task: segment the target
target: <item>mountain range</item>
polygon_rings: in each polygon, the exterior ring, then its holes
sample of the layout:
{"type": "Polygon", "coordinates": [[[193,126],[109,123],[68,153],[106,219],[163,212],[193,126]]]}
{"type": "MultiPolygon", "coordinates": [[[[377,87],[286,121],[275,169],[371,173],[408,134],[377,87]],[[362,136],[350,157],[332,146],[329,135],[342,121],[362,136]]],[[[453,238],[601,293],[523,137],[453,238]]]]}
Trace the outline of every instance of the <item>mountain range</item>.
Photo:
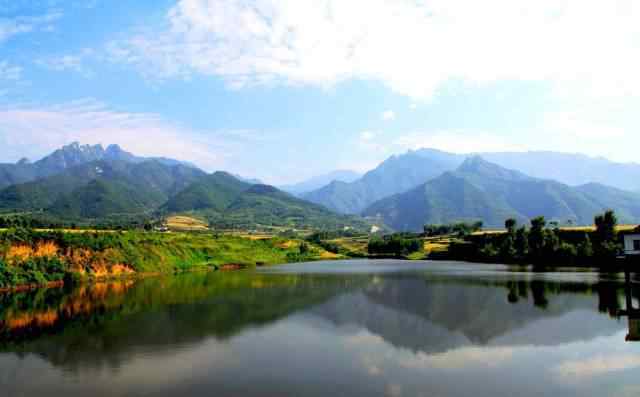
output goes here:
{"type": "Polygon", "coordinates": [[[466,159],[455,171],[448,171],[408,191],[375,202],[362,212],[363,216],[378,217],[395,230],[406,231],[420,231],[424,224],[441,224],[456,221],[482,221],[488,227],[502,227],[506,218],[512,218],[526,224],[532,218],[540,215],[563,224],[592,224],[595,215],[611,208],[616,210],[621,221],[632,223],[640,221],[640,194],[628,192],[594,183],[573,187],[556,181],[531,177],[521,172],[504,168],[476,156],[466,159]]]}
{"type": "Polygon", "coordinates": [[[101,145],[83,145],[75,142],[59,149],[40,160],[33,163],[24,158],[14,164],[0,164],[0,188],[21,183],[29,182],[41,178],[58,174],[69,168],[100,160],[111,161],[122,161],[130,163],[139,163],[150,160],[154,160],[166,165],[174,165],[181,164],[195,168],[194,165],[163,157],[155,157],[151,158],[139,157],[125,151],[119,145],[109,145],[106,149],[101,145]]]}
{"type": "Polygon", "coordinates": [[[83,146],[74,143],[56,151],[38,162],[31,164],[24,161],[14,165],[4,165],[6,181],[23,181],[0,188],[0,213],[42,213],[62,220],[99,221],[116,217],[125,218],[165,214],[188,213],[207,219],[212,226],[253,228],[258,225],[291,227],[340,228],[350,227],[368,231],[369,227],[361,218],[336,214],[319,205],[302,200],[271,186],[259,184],[222,171],[209,174],[187,163],[165,158],[140,158],[111,144],[106,150],[99,146],[83,146]]]}
{"type": "Polygon", "coordinates": [[[341,229],[347,227],[367,230],[374,224],[404,231],[419,231],[424,224],[482,220],[486,226],[502,226],[506,218],[514,218],[525,224],[532,217],[541,215],[564,224],[592,224],[594,215],[610,208],[615,210],[623,223],[640,222],[640,192],[631,191],[640,179],[640,165],[621,164],[579,155],[544,152],[510,153],[487,153],[480,155],[462,155],[430,149],[422,149],[391,157],[359,178],[354,172],[338,171],[295,185],[285,186],[289,193],[255,179],[244,178],[222,171],[209,174],[191,164],[171,159],[139,157],[115,145],[105,147],[73,144],[62,147],[34,164],[24,159],[15,164],[0,164],[0,213],[40,213],[64,220],[96,221],[115,217],[128,218],[136,216],[155,217],[167,214],[190,214],[207,219],[211,226],[225,228],[253,228],[259,225],[304,228],[341,229]],[[322,184],[328,184],[309,192],[302,191],[322,184]],[[610,183],[600,183],[610,173],[610,183]]]}
{"type": "Polygon", "coordinates": [[[330,209],[340,213],[357,214],[376,201],[394,194],[406,191],[424,182],[458,166],[464,159],[456,155],[429,149],[417,151],[411,151],[403,155],[390,157],[376,168],[351,183],[334,181],[322,188],[300,195],[305,199],[325,206],[330,209]]]}
{"type": "Polygon", "coordinates": [[[505,168],[517,170],[532,177],[554,180],[572,186],[594,183],[615,187],[624,190],[640,192],[640,164],[612,162],[602,158],[594,158],[583,155],[541,151],[492,153],[462,154],[449,153],[433,149],[420,149],[391,157],[359,179],[349,183],[333,182],[321,188],[302,194],[301,197],[341,213],[359,214],[376,201],[395,194],[402,193],[442,174],[447,171],[453,171],[468,158],[478,155],[487,160],[505,168]]]}

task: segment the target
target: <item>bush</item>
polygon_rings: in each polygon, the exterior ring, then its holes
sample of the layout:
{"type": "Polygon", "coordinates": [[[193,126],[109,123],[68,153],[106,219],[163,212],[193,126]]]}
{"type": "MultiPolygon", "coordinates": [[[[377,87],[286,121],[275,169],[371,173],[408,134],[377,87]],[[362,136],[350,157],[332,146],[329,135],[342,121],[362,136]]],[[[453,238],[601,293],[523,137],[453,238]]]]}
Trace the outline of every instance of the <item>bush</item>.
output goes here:
{"type": "Polygon", "coordinates": [[[391,254],[397,256],[406,256],[414,252],[422,250],[423,245],[422,240],[415,238],[406,238],[400,235],[391,235],[383,238],[377,237],[370,239],[367,249],[370,254],[391,254]]]}

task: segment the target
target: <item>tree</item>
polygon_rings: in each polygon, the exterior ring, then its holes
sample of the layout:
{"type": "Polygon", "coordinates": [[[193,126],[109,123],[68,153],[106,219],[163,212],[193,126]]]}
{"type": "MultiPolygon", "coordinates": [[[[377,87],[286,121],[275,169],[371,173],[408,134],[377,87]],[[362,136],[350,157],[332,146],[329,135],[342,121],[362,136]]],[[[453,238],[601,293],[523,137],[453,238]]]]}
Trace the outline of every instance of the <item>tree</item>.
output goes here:
{"type": "Polygon", "coordinates": [[[599,243],[610,242],[615,241],[616,237],[616,232],[615,228],[617,224],[617,218],[613,210],[607,210],[604,214],[596,216],[594,220],[596,227],[596,234],[599,243]]]}
{"type": "Polygon", "coordinates": [[[545,230],[544,233],[543,258],[546,260],[549,260],[555,258],[556,254],[559,250],[561,245],[558,228],[553,230],[545,230]]]}
{"type": "Polygon", "coordinates": [[[515,219],[511,218],[510,218],[505,221],[505,228],[506,228],[508,233],[512,235],[515,235],[515,229],[517,225],[517,221],[515,219]]]}
{"type": "Polygon", "coordinates": [[[617,222],[617,218],[613,210],[607,210],[604,214],[596,216],[594,220],[596,227],[595,238],[596,236],[596,253],[599,258],[609,260],[615,259],[620,248],[617,239],[616,229],[617,222]]]}
{"type": "Polygon", "coordinates": [[[584,236],[583,241],[578,244],[577,249],[577,253],[578,257],[583,258],[590,258],[592,257],[594,253],[593,248],[591,241],[591,240],[587,234],[585,232],[584,236]]]}
{"type": "Polygon", "coordinates": [[[515,243],[515,247],[517,254],[521,259],[527,257],[529,253],[529,249],[528,234],[526,227],[523,226],[517,230],[516,235],[515,243]]]}
{"type": "Polygon", "coordinates": [[[516,258],[517,254],[517,249],[516,251],[514,240],[513,233],[508,233],[505,238],[504,238],[500,247],[500,255],[503,260],[508,261],[512,261],[516,258]]]}
{"type": "Polygon", "coordinates": [[[299,247],[299,251],[300,255],[304,255],[309,253],[310,249],[308,244],[306,242],[302,242],[299,247]]]}
{"type": "Polygon", "coordinates": [[[529,249],[532,259],[536,260],[540,260],[543,256],[543,252],[545,239],[545,230],[546,222],[544,217],[540,216],[532,219],[531,222],[531,229],[529,235],[529,249]]]}

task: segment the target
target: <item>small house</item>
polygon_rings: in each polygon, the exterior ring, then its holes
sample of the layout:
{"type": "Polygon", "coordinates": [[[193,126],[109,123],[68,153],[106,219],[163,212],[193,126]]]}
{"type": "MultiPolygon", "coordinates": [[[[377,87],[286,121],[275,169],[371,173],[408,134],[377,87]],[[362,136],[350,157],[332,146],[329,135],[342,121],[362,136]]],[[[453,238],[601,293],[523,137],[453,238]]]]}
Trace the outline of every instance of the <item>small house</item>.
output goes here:
{"type": "Polygon", "coordinates": [[[624,252],[626,256],[636,255],[640,256],[640,226],[633,231],[634,232],[629,232],[624,234],[624,252]]]}

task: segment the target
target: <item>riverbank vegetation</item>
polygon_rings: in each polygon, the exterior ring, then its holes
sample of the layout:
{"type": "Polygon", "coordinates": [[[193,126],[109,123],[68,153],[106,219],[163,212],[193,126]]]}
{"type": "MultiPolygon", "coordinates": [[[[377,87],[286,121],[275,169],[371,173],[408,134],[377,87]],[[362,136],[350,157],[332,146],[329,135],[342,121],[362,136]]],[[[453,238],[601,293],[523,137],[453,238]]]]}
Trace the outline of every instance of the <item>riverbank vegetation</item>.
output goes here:
{"type": "Polygon", "coordinates": [[[519,227],[514,219],[505,220],[505,232],[495,233],[475,233],[458,240],[452,241],[447,251],[439,254],[439,258],[470,261],[543,265],[548,266],[560,265],[583,266],[611,266],[616,260],[622,249],[622,243],[618,231],[616,214],[612,211],[608,211],[595,217],[593,228],[580,228],[562,229],[556,226],[550,227],[544,217],[537,217],[532,219],[529,227],[523,225],[519,227]]]}
{"type": "Polygon", "coordinates": [[[153,233],[136,231],[86,232],[39,231],[31,229],[15,228],[0,232],[0,289],[9,289],[21,286],[38,286],[53,283],[62,283],[84,278],[97,279],[120,277],[130,277],[140,274],[164,274],[205,269],[238,268],[292,262],[335,258],[339,257],[314,244],[300,240],[275,237],[264,239],[252,239],[214,233],[153,233]]]}

